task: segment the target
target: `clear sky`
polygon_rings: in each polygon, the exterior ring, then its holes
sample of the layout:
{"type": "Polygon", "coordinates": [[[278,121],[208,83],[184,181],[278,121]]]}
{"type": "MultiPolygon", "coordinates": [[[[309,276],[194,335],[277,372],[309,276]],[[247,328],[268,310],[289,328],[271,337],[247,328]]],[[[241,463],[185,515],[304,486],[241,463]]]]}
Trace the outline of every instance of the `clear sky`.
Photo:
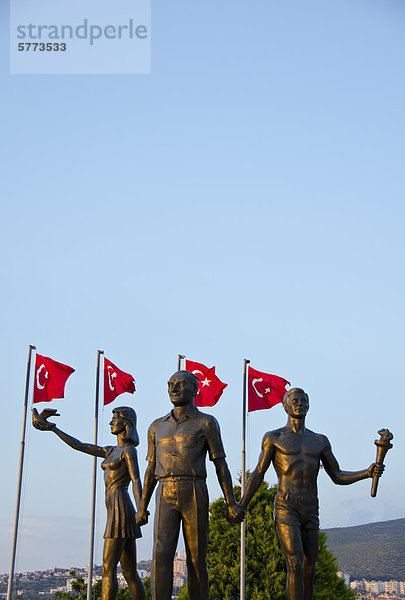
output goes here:
{"type": "MultiPolygon", "coordinates": [[[[135,76],[9,76],[8,7],[1,3],[0,72],[2,205],[1,276],[3,287],[1,321],[3,491],[0,498],[0,572],[8,571],[21,430],[27,345],[35,343],[40,353],[75,367],[63,400],[53,403],[60,411],[59,426],[82,440],[92,441],[96,352],[99,347],[122,369],[136,375],[136,396],[122,396],[102,414],[102,443],[112,443],[108,425],[112,407],[129,403],[138,412],[140,468],[145,472],[146,432],[151,421],[171,409],[165,383],[176,367],[177,353],[216,368],[220,378],[229,384],[218,406],[207,410],[219,419],[231,472],[236,481],[240,467],[242,360],[249,357],[254,368],[283,376],[310,394],[309,428],[327,434],[341,466],[349,471],[367,467],[374,460],[377,429],[389,426],[395,437],[376,499],[370,498],[370,480],[347,487],[335,486],[322,470],[319,476],[322,527],[341,526],[405,517],[403,464],[405,407],[402,377],[404,370],[404,208],[405,6],[401,0],[307,0],[239,2],[153,1],[152,75],[135,76]]],[[[17,571],[87,564],[92,459],[65,447],[55,435],[30,429],[17,571]]],[[[284,424],[286,414],[280,406],[249,416],[248,466],[254,468],[264,432],[284,424]]],[[[96,560],[99,564],[104,522],[103,492],[99,492],[96,560]]],[[[149,523],[138,546],[140,559],[151,557],[152,527],[149,523]]],[[[211,500],[220,496],[212,465],[208,465],[211,500]]],[[[274,470],[265,479],[275,482],[274,470]]]]}

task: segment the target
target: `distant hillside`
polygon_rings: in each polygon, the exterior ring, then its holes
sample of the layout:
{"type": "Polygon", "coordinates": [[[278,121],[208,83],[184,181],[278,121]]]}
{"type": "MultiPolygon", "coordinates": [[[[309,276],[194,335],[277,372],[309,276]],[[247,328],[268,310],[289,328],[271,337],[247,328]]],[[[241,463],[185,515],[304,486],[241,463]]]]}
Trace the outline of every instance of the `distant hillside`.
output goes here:
{"type": "Polygon", "coordinates": [[[405,581],[405,519],[399,519],[351,527],[325,529],[328,539],[328,548],[336,556],[341,570],[350,575],[352,579],[398,580],[405,581]]]}
{"type": "Polygon", "coordinates": [[[153,561],[151,560],[145,561],[147,560],[144,560],[137,563],[137,568],[140,570],[151,571],[152,569],[153,561]]]}

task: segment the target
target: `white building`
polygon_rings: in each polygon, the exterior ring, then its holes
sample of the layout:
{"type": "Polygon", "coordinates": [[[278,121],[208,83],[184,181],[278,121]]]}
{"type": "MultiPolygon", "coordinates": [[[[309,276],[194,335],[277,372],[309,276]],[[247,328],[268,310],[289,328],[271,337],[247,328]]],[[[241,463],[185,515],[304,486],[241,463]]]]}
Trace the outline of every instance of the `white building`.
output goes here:
{"type": "Polygon", "coordinates": [[[350,575],[341,571],[337,571],[337,576],[343,580],[346,586],[346,587],[350,587],[350,575]]]}
{"type": "Polygon", "coordinates": [[[392,581],[386,582],[385,591],[389,593],[399,593],[400,591],[400,582],[391,580],[392,581]]]}

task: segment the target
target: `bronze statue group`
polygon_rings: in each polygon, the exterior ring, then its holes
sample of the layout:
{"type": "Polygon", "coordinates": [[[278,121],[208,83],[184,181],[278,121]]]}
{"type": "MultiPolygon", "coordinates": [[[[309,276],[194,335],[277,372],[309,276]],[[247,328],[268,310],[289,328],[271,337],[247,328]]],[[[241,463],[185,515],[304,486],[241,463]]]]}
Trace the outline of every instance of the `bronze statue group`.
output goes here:
{"type": "Polygon", "coordinates": [[[117,566],[119,561],[133,600],[144,600],[145,592],[137,571],[135,539],[141,536],[140,527],[148,522],[148,506],[156,486],[153,562],[151,585],[153,600],[172,600],[173,564],[181,523],[183,530],[187,561],[189,600],[209,600],[207,560],[209,503],[206,482],[206,455],[212,461],[227,505],[227,520],[233,524],[242,522],[248,505],[261,483],[271,462],[279,479],[274,508],[274,518],[278,537],[286,559],[287,571],[287,596],[289,600],[312,600],[319,531],[317,477],[321,463],[334,483],[344,486],[369,477],[380,477],[385,466],[375,463],[362,471],[350,472],[341,470],[326,436],[312,432],[304,426],[309,406],[308,395],[300,388],[290,389],[284,396],[283,405],[288,417],[286,426],[264,434],[261,452],[257,466],[249,478],[245,492],[239,504],[235,502],[231,476],[225,458],[225,453],[217,420],[194,407],[194,399],[198,391],[199,379],[190,371],[178,371],[168,380],[168,391],[173,407],[169,413],[153,422],[148,431],[147,467],[142,491],[136,447],[139,443],[135,411],[128,407],[115,408],[110,424],[112,433],[117,436],[117,445],[104,447],[83,443],[62,431],[46,419],[57,411],[46,409],[40,414],[33,410],[33,426],[42,431],[52,431],[72,448],[104,459],[101,466],[104,471],[107,516],[102,571],[102,600],[114,600],[117,592],[117,566]],[[131,481],[137,510],[136,514],[127,490],[131,481]]]}

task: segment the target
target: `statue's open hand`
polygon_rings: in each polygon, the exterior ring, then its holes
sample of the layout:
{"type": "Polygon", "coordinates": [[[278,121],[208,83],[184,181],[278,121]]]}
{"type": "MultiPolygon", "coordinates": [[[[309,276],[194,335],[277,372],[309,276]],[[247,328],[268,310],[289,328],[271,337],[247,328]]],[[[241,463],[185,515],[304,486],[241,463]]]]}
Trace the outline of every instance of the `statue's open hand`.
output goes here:
{"type": "Polygon", "coordinates": [[[136,514],[136,521],[139,526],[142,526],[147,524],[148,522],[148,518],[150,514],[148,510],[143,510],[145,511],[138,511],[136,514]]]}
{"type": "Polygon", "coordinates": [[[245,516],[245,512],[239,505],[235,503],[235,504],[229,506],[228,505],[226,518],[228,522],[233,524],[240,523],[244,520],[245,516]]]}
{"type": "Polygon", "coordinates": [[[369,468],[369,477],[381,477],[385,469],[385,464],[373,463],[369,468]]]}
{"type": "Polygon", "coordinates": [[[44,431],[48,431],[53,429],[56,427],[55,423],[49,422],[48,423],[47,419],[52,416],[60,416],[56,409],[52,409],[48,408],[44,409],[39,415],[36,407],[32,411],[32,422],[34,427],[39,430],[44,431]]]}

